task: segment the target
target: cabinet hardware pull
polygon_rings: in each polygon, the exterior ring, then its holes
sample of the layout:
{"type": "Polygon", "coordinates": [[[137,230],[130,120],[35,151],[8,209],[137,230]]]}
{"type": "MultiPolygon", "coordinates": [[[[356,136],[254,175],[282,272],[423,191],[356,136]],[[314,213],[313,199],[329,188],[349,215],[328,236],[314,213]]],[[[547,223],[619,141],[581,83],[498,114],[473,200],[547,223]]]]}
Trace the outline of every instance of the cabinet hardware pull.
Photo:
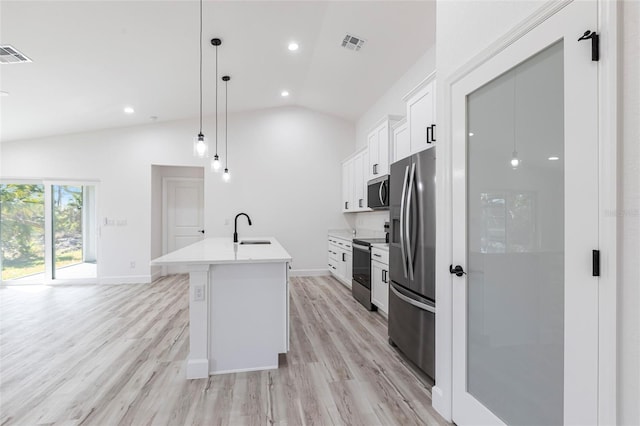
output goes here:
{"type": "Polygon", "coordinates": [[[342,261],[345,262],[346,262],[345,255],[345,253],[342,253],[342,261]]]}
{"type": "Polygon", "coordinates": [[[374,253],[374,256],[379,257],[381,257],[381,255],[376,253],[374,253]]]}

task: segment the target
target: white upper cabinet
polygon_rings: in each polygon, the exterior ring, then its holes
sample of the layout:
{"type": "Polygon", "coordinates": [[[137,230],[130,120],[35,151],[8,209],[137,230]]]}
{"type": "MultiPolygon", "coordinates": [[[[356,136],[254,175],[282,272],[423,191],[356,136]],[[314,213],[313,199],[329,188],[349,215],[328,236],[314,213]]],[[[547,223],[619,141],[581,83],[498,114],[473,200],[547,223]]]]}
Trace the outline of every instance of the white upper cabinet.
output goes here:
{"type": "MultiPolygon", "coordinates": [[[[405,135],[401,135],[400,140],[400,144],[405,144],[400,146],[394,146],[394,153],[397,153],[393,160],[396,161],[435,145],[436,104],[435,87],[436,89],[435,73],[434,72],[403,98],[406,102],[407,114],[407,125],[409,144],[409,150],[407,154],[405,135]]],[[[399,143],[395,139],[394,144],[399,143]]]]}
{"type": "Polygon", "coordinates": [[[393,152],[391,162],[394,162],[403,158],[407,157],[411,155],[411,147],[410,143],[409,130],[406,118],[394,124],[392,130],[393,152]]]}
{"type": "Polygon", "coordinates": [[[366,165],[368,162],[368,149],[363,149],[350,157],[343,162],[343,189],[342,212],[351,212],[370,211],[367,205],[367,178],[368,178],[366,165]]]}
{"type": "Polygon", "coordinates": [[[355,206],[354,201],[355,197],[354,188],[354,162],[353,157],[344,161],[342,167],[342,212],[350,212],[355,210],[355,206]]]}
{"type": "Polygon", "coordinates": [[[354,186],[355,196],[355,206],[357,210],[367,209],[367,193],[366,188],[365,165],[367,158],[367,151],[365,150],[355,156],[354,161],[354,166],[355,182],[354,186]]]}
{"type": "Polygon", "coordinates": [[[390,156],[391,152],[390,146],[390,141],[392,140],[391,129],[394,124],[403,117],[396,116],[385,116],[375,126],[368,135],[368,151],[369,153],[366,174],[368,180],[373,179],[389,173],[390,156]]]}

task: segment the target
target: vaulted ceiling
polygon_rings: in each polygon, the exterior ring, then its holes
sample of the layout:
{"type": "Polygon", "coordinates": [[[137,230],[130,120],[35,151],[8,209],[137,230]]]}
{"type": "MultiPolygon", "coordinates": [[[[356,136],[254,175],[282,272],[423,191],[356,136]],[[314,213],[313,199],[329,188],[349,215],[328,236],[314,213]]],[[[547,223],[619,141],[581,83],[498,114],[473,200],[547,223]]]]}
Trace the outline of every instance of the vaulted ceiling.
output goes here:
{"type": "MultiPolygon", "coordinates": [[[[0,65],[0,90],[10,95],[0,97],[0,141],[7,141],[147,123],[153,115],[161,122],[198,116],[198,79],[199,1],[5,1],[0,3],[0,43],[11,45],[32,59],[32,63],[0,65]],[[124,106],[134,107],[135,114],[123,114],[124,106]]],[[[204,114],[214,114],[215,51],[209,40],[216,36],[224,40],[219,49],[219,75],[229,74],[229,110],[236,111],[291,105],[298,105],[352,120],[356,119],[435,43],[435,1],[337,1],[331,2],[295,1],[205,1],[203,8],[204,114]],[[363,38],[367,41],[359,52],[341,48],[341,42],[347,33],[363,38]],[[301,46],[295,53],[286,49],[291,40],[301,46]],[[284,89],[291,93],[286,99],[279,95],[284,89]]]]}

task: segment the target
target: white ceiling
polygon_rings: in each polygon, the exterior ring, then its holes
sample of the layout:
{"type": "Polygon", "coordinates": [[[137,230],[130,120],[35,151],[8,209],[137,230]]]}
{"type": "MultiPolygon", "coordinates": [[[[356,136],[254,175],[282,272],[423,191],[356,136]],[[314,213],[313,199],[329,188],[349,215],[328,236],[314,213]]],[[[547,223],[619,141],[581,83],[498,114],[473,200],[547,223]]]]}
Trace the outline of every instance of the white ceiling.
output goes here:
{"type": "MultiPolygon", "coordinates": [[[[12,45],[32,59],[33,63],[0,66],[0,89],[11,94],[0,98],[0,141],[6,141],[147,123],[155,115],[162,121],[198,116],[198,57],[199,1],[4,1],[0,2],[0,43],[12,45]],[[135,115],[125,115],[122,108],[127,105],[135,107],[135,115]]],[[[209,40],[216,36],[224,40],[219,49],[219,75],[229,74],[229,111],[249,110],[294,104],[354,120],[360,116],[413,64],[435,43],[435,1],[342,1],[328,2],[286,1],[282,2],[204,1],[204,115],[214,113],[214,49],[209,40]],[[340,48],[341,41],[347,32],[367,40],[363,50],[355,52],[340,48]],[[288,51],[287,46],[290,40],[298,41],[300,48],[295,54],[288,51]],[[290,98],[280,98],[280,92],[285,89],[291,93],[290,98]]]]}

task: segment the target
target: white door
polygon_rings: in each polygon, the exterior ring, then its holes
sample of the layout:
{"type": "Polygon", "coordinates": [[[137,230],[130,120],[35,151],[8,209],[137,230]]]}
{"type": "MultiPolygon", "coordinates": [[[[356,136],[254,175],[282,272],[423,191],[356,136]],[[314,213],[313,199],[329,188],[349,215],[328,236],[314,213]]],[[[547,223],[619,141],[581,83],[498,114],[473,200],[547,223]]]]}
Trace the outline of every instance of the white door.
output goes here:
{"type": "Polygon", "coordinates": [[[598,332],[598,278],[593,276],[592,251],[598,248],[597,62],[591,61],[591,41],[577,41],[586,30],[597,30],[596,2],[574,1],[452,86],[453,170],[453,266],[460,265],[469,274],[453,278],[453,420],[457,425],[482,424],[597,424],[598,332]]]}
{"type": "MultiPolygon", "coordinates": [[[[203,180],[198,178],[167,178],[164,180],[166,199],[166,223],[165,232],[166,238],[165,253],[169,253],[202,240],[204,236],[203,216],[204,200],[203,180]]],[[[176,273],[183,272],[179,268],[168,267],[167,273],[176,273]]]]}

